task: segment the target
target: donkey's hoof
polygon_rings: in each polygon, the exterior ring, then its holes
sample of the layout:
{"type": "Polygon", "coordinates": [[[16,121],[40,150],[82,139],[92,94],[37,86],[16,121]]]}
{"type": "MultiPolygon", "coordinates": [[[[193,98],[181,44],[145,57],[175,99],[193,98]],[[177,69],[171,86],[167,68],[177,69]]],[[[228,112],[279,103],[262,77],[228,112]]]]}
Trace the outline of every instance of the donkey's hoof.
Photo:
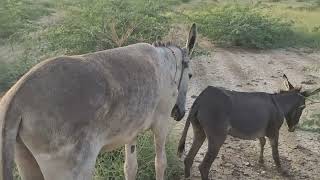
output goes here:
{"type": "Polygon", "coordinates": [[[264,159],[259,159],[258,163],[260,164],[264,164],[264,159]]]}
{"type": "Polygon", "coordinates": [[[282,169],[278,169],[278,171],[281,175],[285,177],[289,177],[290,175],[288,170],[284,169],[280,168],[282,169]]]}

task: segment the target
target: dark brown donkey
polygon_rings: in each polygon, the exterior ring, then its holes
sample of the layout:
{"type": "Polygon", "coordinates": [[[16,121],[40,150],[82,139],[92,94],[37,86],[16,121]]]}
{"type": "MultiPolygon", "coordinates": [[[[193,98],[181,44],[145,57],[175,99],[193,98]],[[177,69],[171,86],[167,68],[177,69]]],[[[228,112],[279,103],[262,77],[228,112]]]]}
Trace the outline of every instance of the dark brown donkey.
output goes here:
{"type": "Polygon", "coordinates": [[[190,177],[190,170],[195,156],[206,138],[208,138],[208,150],[199,168],[202,180],[207,180],[208,176],[209,170],[228,134],[243,139],[254,139],[259,138],[261,146],[259,162],[263,164],[263,152],[266,141],[265,137],[269,138],[272,149],[273,158],[277,167],[280,172],[284,172],[281,167],[278,149],[279,130],[285,118],[290,132],[293,132],[299,120],[305,105],[306,98],[320,91],[320,88],[314,91],[301,91],[301,88],[294,88],[284,74],[284,77],[289,86],[289,90],[273,94],[261,92],[238,92],[210,86],[205,89],[198,97],[193,104],[179,143],[178,154],[180,157],[184,151],[187,132],[191,122],[193,127],[194,137],[192,146],[184,161],[185,167],[185,178],[190,177]]]}

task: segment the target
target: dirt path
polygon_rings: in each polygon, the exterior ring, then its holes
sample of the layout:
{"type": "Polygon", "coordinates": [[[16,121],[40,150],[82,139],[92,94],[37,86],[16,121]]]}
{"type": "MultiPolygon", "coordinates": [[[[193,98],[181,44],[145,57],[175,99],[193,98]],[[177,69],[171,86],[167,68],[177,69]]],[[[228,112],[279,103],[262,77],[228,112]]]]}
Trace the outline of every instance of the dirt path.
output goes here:
{"type": "MultiPolygon", "coordinates": [[[[320,66],[320,53],[313,53],[309,54],[292,50],[251,51],[238,49],[222,49],[209,46],[211,52],[211,56],[201,56],[193,59],[191,66],[193,70],[193,78],[189,89],[187,106],[189,110],[195,98],[207,85],[219,86],[234,90],[245,91],[256,91],[273,92],[277,91],[283,86],[281,77],[284,72],[295,85],[302,85],[306,88],[310,88],[320,84],[320,72],[313,67],[320,66]]],[[[265,167],[259,166],[258,159],[260,148],[258,141],[249,141],[228,137],[211,169],[210,176],[213,179],[320,179],[320,134],[307,132],[298,130],[293,133],[288,133],[285,123],[281,131],[279,149],[282,164],[287,168],[292,176],[288,178],[284,178],[277,173],[271,154],[271,149],[268,143],[265,148],[265,167]]],[[[200,179],[199,175],[198,166],[203,158],[207,148],[206,142],[198,153],[193,166],[193,179],[200,179]]],[[[190,127],[186,150],[189,150],[192,140],[192,129],[190,127]]],[[[185,121],[176,124],[175,129],[181,134],[185,121]]],[[[314,106],[308,108],[320,110],[320,108],[314,106]]]]}

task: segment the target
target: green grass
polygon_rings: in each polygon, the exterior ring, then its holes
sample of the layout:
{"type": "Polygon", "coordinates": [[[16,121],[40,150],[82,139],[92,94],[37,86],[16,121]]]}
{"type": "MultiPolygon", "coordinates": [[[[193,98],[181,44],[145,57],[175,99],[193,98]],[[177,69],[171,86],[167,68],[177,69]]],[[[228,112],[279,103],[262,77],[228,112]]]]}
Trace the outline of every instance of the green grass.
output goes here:
{"type": "Polygon", "coordinates": [[[305,2],[301,2],[299,7],[299,2],[295,5],[282,4],[277,6],[273,5],[267,8],[262,9],[265,13],[277,17],[284,19],[293,23],[292,29],[296,35],[295,37],[296,45],[302,47],[304,46],[314,48],[320,48],[320,23],[319,19],[320,15],[320,7],[316,7],[311,4],[306,4],[305,2]]]}
{"type": "Polygon", "coordinates": [[[187,18],[192,21],[196,21],[199,25],[199,30],[202,34],[212,40],[215,44],[223,46],[239,46],[253,48],[269,48],[304,47],[320,49],[320,21],[318,20],[320,16],[320,8],[315,1],[304,1],[299,2],[291,0],[275,2],[271,1],[243,0],[229,0],[225,1],[204,1],[196,6],[192,5],[188,6],[182,10],[180,18],[187,18]]]}
{"type": "MultiPolygon", "coordinates": [[[[5,3],[0,5],[0,42],[10,46],[9,41],[22,47],[22,53],[15,57],[15,61],[8,63],[0,60],[0,92],[6,90],[11,86],[27,71],[35,64],[49,57],[64,54],[78,54],[116,47],[138,42],[151,42],[166,35],[173,20],[177,23],[188,23],[192,21],[198,22],[201,34],[208,37],[214,42],[258,48],[270,48],[294,46],[320,48],[319,21],[320,13],[318,1],[286,1],[272,2],[268,0],[263,1],[241,0],[212,1],[206,0],[197,3],[187,0],[176,0],[154,1],[142,0],[132,1],[98,0],[93,1],[85,0],[76,1],[70,0],[42,0],[38,2],[30,0],[1,1],[5,3]],[[51,14],[53,12],[65,12],[64,17],[55,24],[48,27],[43,27],[37,22],[43,17],[51,14]],[[182,4],[187,3],[182,12],[175,13],[171,8],[182,4]],[[37,32],[37,37],[31,36],[32,32],[37,32]],[[229,9],[224,6],[236,3],[240,5],[229,5],[229,9]],[[288,31],[291,38],[288,40],[288,31]]],[[[123,179],[123,148],[112,152],[99,154],[94,175],[95,180],[108,179],[123,179]]],[[[154,163],[154,153],[153,138],[150,132],[139,137],[138,150],[138,161],[139,167],[137,179],[147,180],[155,178],[154,163]]],[[[183,166],[176,156],[176,148],[177,140],[172,135],[168,140],[166,147],[168,164],[166,179],[180,179],[183,166]]],[[[314,113],[300,123],[300,128],[319,132],[320,113],[314,113]]],[[[193,55],[207,55],[210,53],[198,47],[193,55]]]]}
{"type": "MultiPolygon", "coordinates": [[[[55,1],[54,7],[58,8],[57,11],[64,12],[64,18],[55,24],[42,29],[35,23],[27,23],[32,27],[26,31],[22,31],[21,38],[17,39],[12,43],[18,43],[26,53],[17,56],[15,61],[12,65],[0,60],[0,91],[6,90],[22,75],[31,67],[40,61],[52,55],[66,54],[69,55],[79,54],[117,47],[139,42],[152,42],[156,40],[158,36],[163,37],[168,31],[170,27],[170,19],[164,15],[169,3],[174,4],[174,0],[168,1],[152,1],[146,0],[130,1],[98,0],[93,3],[89,0],[82,0],[77,2],[66,0],[55,1]],[[32,36],[32,30],[37,31],[37,37],[32,36]]],[[[33,14],[28,11],[37,11],[30,3],[31,8],[25,8],[22,14],[33,14]]],[[[20,1],[12,5],[11,9],[21,9],[20,1]]],[[[20,22],[20,16],[14,16],[11,23],[20,22]]],[[[19,26],[11,26],[18,32],[23,28],[19,26]]],[[[8,16],[9,12],[4,12],[8,16]]]]}
{"type": "MultiPolygon", "coordinates": [[[[307,116],[304,118],[302,120],[299,125],[299,127],[300,129],[309,131],[316,132],[320,133],[320,112],[314,111],[308,111],[308,116],[307,116]]],[[[315,95],[312,97],[311,98],[313,101],[320,102],[320,94],[316,95],[315,95]]],[[[307,104],[311,102],[307,101],[306,101],[307,104]]],[[[308,109],[308,104],[307,107],[308,109]]]]}
{"type": "MultiPolygon", "coordinates": [[[[170,27],[170,17],[166,16],[166,12],[170,11],[170,7],[181,3],[180,0],[153,1],[145,0],[129,1],[101,0],[94,1],[85,0],[77,1],[63,0],[55,1],[51,0],[45,1],[43,0],[38,3],[30,0],[17,0],[13,1],[6,1],[8,10],[1,6],[0,19],[0,40],[6,47],[14,47],[19,46],[20,53],[14,53],[15,49],[13,48],[14,60],[10,61],[0,60],[0,92],[6,91],[10,87],[26,72],[33,66],[42,60],[59,55],[65,54],[72,55],[117,47],[139,42],[152,42],[158,38],[166,35],[170,27]],[[40,26],[39,19],[53,12],[63,12],[63,18],[50,26],[40,26]]],[[[101,153],[97,160],[94,174],[94,178],[98,180],[103,179],[123,179],[123,148],[109,153],[101,153]]],[[[139,167],[137,179],[147,180],[155,178],[154,161],[155,156],[152,133],[148,132],[146,134],[139,137],[138,146],[138,161],[139,167]]],[[[176,148],[177,140],[173,137],[169,137],[166,148],[168,163],[168,167],[166,171],[166,179],[180,179],[182,172],[182,163],[177,159],[176,152],[176,148]]],[[[15,171],[15,178],[19,179],[17,171],[15,171]]]]}
{"type": "Polygon", "coordinates": [[[225,6],[212,8],[207,8],[193,14],[193,20],[199,24],[199,32],[206,36],[217,44],[224,46],[240,46],[248,48],[275,48],[287,46],[293,34],[290,23],[280,20],[282,19],[268,17],[260,13],[259,10],[253,7],[245,7],[237,5],[229,5],[225,6]]]}
{"type": "Polygon", "coordinates": [[[36,2],[29,0],[1,0],[0,13],[0,39],[8,39],[14,35],[18,36],[19,34],[32,31],[37,27],[36,20],[42,17],[48,15],[52,12],[51,8],[54,4],[51,2],[42,0],[38,2],[36,2]]]}
{"type": "MultiPolygon", "coordinates": [[[[94,176],[96,180],[109,179],[113,179],[117,180],[124,179],[123,167],[124,161],[124,150],[122,147],[121,149],[114,151],[110,153],[104,153],[100,154],[97,160],[96,165],[95,176],[94,176]]],[[[148,180],[155,179],[155,175],[154,160],[155,156],[153,142],[153,137],[151,131],[146,133],[138,138],[138,148],[137,146],[138,154],[138,170],[137,179],[144,180],[148,180]]],[[[176,138],[171,136],[168,140],[166,147],[167,159],[168,167],[166,171],[166,179],[171,180],[180,179],[182,172],[182,164],[176,155],[176,146],[177,142],[176,138]]]]}
{"type": "Polygon", "coordinates": [[[63,7],[66,15],[63,21],[55,26],[49,29],[44,38],[48,40],[48,47],[52,50],[61,49],[68,52],[68,54],[74,54],[83,53],[106,49],[113,48],[139,42],[154,42],[158,36],[163,37],[169,29],[169,20],[164,14],[166,4],[147,0],[131,1],[111,1],[99,0],[92,3],[88,0],[83,0],[72,6],[63,7]]]}

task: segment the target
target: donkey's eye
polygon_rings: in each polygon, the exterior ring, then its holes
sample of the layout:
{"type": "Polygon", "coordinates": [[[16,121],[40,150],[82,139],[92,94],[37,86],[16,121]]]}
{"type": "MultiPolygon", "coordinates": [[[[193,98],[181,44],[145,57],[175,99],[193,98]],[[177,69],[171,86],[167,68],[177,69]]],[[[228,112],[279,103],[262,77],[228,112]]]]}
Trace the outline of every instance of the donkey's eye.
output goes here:
{"type": "Polygon", "coordinates": [[[192,74],[190,72],[189,74],[189,79],[193,78],[192,77],[192,74]]]}

